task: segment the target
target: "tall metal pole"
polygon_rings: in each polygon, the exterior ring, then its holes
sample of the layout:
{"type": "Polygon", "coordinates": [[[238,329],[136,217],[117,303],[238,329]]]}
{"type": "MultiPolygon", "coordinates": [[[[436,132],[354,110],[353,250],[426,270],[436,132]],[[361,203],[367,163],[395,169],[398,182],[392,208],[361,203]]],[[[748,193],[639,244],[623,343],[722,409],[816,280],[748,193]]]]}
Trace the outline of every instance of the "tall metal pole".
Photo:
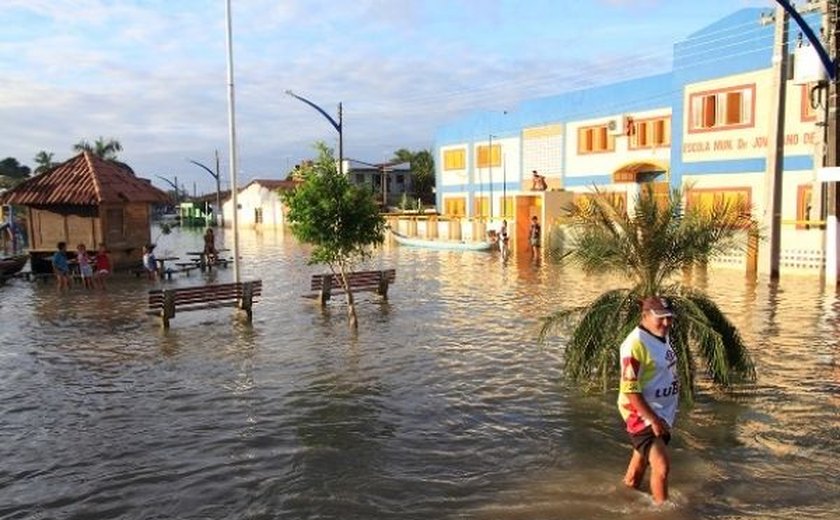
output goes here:
{"type": "Polygon", "coordinates": [[[203,164],[194,160],[188,159],[188,161],[200,167],[209,173],[216,180],[216,206],[217,212],[216,225],[224,226],[224,221],[221,203],[220,175],[219,172],[219,158],[218,149],[215,152],[215,172],[203,164]]]}
{"type": "Polygon", "coordinates": [[[216,207],[218,212],[217,225],[224,227],[224,216],[222,208],[221,199],[220,171],[219,154],[218,150],[215,150],[215,169],[216,191],[216,207]]]}
{"type": "Polygon", "coordinates": [[[343,151],[343,107],[341,102],[339,102],[338,107],[338,124],[337,128],[339,139],[339,173],[344,175],[344,171],[343,158],[344,156],[343,151]]]}
{"type": "Polygon", "coordinates": [[[232,220],[233,248],[232,246],[233,260],[234,282],[240,282],[240,268],[238,222],[237,172],[238,168],[235,123],[234,69],[233,64],[232,39],[231,6],[230,0],[226,0],[227,69],[228,87],[229,145],[231,188],[232,220]]]}

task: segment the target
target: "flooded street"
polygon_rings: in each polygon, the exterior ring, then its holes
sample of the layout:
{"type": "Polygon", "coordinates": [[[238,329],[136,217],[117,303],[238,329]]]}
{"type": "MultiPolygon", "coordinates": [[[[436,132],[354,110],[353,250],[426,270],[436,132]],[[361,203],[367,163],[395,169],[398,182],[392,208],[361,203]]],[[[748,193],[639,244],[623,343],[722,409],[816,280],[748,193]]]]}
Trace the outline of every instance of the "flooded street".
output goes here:
{"type": "MultiPolygon", "coordinates": [[[[146,291],[152,287],[198,284],[205,278],[230,281],[232,269],[157,282],[127,276],[111,279],[107,292],[85,291],[75,285],[69,294],[57,294],[53,285],[15,280],[0,288],[0,436],[0,519],[94,518],[147,519],[395,518],[582,519],[834,519],[840,510],[840,298],[812,277],[785,276],[776,290],[763,281],[750,288],[739,271],[712,273],[707,290],[741,330],[756,359],[759,383],[730,397],[703,392],[694,408],[680,413],[672,453],[672,503],[663,510],[655,509],[646,495],[621,489],[629,450],[613,394],[588,396],[562,379],[562,341],[537,344],[539,319],[558,307],[588,300],[618,281],[587,277],[573,269],[515,258],[503,265],[495,253],[442,252],[387,245],[369,266],[398,270],[386,304],[369,293],[358,294],[359,335],[349,332],[342,297],[324,311],[304,295],[311,275],[324,269],[307,265],[307,251],[287,234],[244,232],[240,236],[242,280],[263,279],[263,295],[255,307],[253,328],[236,321],[230,308],[177,314],[168,333],[145,311],[146,291]]],[[[177,230],[159,239],[158,256],[200,249],[201,230],[177,230]]],[[[230,232],[220,231],[218,243],[230,248],[230,232]]]]}

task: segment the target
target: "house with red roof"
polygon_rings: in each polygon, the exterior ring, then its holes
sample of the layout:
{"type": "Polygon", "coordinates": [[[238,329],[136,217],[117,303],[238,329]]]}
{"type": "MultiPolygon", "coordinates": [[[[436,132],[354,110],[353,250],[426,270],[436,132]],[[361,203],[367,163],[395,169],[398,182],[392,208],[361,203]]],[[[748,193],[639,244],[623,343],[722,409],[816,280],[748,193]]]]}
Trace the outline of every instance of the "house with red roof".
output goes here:
{"type": "Polygon", "coordinates": [[[33,272],[50,272],[49,257],[56,249],[58,242],[66,242],[70,251],[74,250],[76,245],[82,243],[90,250],[95,250],[102,242],[108,247],[115,270],[139,264],[143,246],[151,241],[150,218],[152,204],[169,202],[169,195],[153,186],[149,180],[138,177],[122,164],[100,158],[91,152],[85,151],[43,173],[29,179],[0,195],[0,203],[26,206],[27,233],[33,272]]]}

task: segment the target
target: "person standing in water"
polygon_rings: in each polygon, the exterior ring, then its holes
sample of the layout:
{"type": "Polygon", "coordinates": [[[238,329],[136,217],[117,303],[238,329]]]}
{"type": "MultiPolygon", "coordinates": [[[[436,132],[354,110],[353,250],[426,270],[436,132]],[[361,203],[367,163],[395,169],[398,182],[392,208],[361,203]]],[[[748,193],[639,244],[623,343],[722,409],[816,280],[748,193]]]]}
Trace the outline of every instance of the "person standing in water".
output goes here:
{"type": "Polygon", "coordinates": [[[633,451],[624,478],[624,484],[635,489],[639,488],[647,468],[651,468],[650,485],[653,501],[660,505],[668,499],[668,478],[670,467],[670,457],[667,447],[676,415],[680,388],[676,355],[670,344],[669,332],[674,316],[671,304],[667,299],[659,297],[648,297],[641,302],[642,313],[639,325],[631,331],[620,347],[620,385],[617,404],[633,447],[633,451]]]}

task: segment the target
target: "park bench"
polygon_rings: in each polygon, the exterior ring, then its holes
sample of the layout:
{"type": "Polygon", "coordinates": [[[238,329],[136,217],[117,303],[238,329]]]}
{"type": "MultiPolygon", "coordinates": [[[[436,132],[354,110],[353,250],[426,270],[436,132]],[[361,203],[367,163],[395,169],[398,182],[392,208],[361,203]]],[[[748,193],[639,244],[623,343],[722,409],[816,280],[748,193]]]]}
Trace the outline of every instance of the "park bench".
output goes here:
{"type": "Polygon", "coordinates": [[[262,280],[256,280],[247,282],[239,282],[154,290],[148,291],[148,314],[161,316],[163,328],[168,328],[170,320],[175,317],[177,311],[187,311],[227,307],[234,307],[246,312],[248,322],[252,322],[252,305],[257,297],[261,295],[262,280]]]}
{"type": "MultiPolygon", "coordinates": [[[[373,292],[387,301],[388,286],[395,281],[396,269],[387,269],[385,270],[359,271],[347,273],[348,285],[353,292],[362,291],[373,292]]],[[[312,275],[310,289],[313,293],[308,296],[318,299],[322,306],[330,299],[332,294],[345,292],[339,276],[329,273],[312,275]]]]}

